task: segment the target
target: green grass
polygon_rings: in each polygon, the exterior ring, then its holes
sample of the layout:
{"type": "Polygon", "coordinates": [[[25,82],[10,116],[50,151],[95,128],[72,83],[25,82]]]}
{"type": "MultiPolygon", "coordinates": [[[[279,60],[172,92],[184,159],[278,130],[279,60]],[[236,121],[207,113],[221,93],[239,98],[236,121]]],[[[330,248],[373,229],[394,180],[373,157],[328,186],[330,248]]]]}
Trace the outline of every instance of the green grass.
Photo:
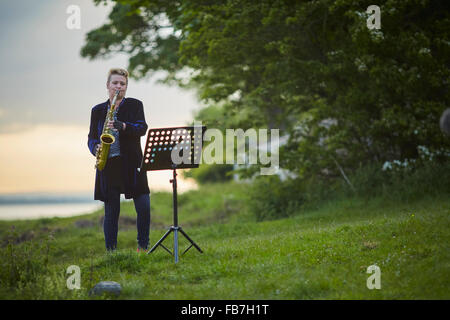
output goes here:
{"type": "MultiPolygon", "coordinates": [[[[203,255],[192,247],[175,265],[173,257],[160,247],[150,255],[136,254],[136,229],[133,223],[135,215],[132,202],[122,202],[120,231],[118,240],[119,250],[111,254],[105,253],[103,235],[100,223],[102,212],[78,217],[0,223],[2,266],[0,298],[7,299],[94,299],[87,294],[97,282],[107,280],[120,282],[123,289],[120,299],[450,299],[450,198],[446,195],[425,196],[409,202],[386,201],[381,198],[366,200],[357,198],[341,199],[321,205],[317,209],[301,210],[294,216],[277,220],[258,222],[246,211],[245,204],[246,185],[222,184],[205,186],[198,190],[179,195],[179,221],[183,228],[203,250],[203,255]],[[72,264],[81,267],[81,290],[67,290],[66,285],[66,268],[72,264]],[[365,284],[369,275],[366,267],[376,264],[381,270],[381,289],[369,290],[365,284]]],[[[172,223],[172,198],[170,193],[152,193],[152,215],[151,244],[155,243],[172,223]]],[[[189,243],[180,236],[180,247],[183,251],[189,243]]],[[[171,236],[163,243],[170,248],[174,244],[171,236]]]]}

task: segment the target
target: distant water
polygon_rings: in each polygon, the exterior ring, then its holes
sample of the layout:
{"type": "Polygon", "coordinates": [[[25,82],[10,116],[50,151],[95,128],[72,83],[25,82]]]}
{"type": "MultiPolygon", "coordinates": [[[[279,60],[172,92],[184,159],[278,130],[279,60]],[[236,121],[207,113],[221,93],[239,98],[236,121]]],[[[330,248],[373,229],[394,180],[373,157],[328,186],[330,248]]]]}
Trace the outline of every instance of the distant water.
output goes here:
{"type": "Polygon", "coordinates": [[[96,210],[103,207],[103,202],[93,200],[93,195],[84,193],[72,194],[33,193],[32,193],[24,193],[20,194],[0,194],[0,220],[15,220],[32,219],[58,217],[67,217],[91,213],[96,210]]]}

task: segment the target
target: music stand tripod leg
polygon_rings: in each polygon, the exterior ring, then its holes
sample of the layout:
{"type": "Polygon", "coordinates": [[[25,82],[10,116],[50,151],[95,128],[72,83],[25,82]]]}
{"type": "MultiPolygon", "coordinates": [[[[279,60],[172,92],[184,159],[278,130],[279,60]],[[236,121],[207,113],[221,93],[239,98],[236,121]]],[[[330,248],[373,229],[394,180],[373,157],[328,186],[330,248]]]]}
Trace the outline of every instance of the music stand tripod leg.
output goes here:
{"type": "Polygon", "coordinates": [[[146,253],[148,254],[154,251],[165,239],[173,230],[173,228],[170,228],[158,242],[146,253]]]}
{"type": "Polygon", "coordinates": [[[181,227],[179,227],[179,230],[193,246],[201,253],[203,253],[203,252],[197,244],[183,231],[181,227]]]}

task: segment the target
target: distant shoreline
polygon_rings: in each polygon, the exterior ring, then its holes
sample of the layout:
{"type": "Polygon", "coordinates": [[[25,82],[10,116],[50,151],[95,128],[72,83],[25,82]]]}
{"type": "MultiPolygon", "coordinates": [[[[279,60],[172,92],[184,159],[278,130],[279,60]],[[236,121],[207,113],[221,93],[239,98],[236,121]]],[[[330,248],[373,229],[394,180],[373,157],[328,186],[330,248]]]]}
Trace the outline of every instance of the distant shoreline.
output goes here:
{"type": "MultiPolygon", "coordinates": [[[[88,214],[103,208],[103,202],[94,199],[93,191],[87,192],[33,192],[11,193],[0,193],[0,221],[27,220],[34,220],[42,218],[67,217],[78,216],[88,214]]],[[[167,190],[157,190],[151,189],[151,193],[171,192],[167,190]]],[[[121,194],[121,201],[132,201],[121,194]]],[[[184,192],[178,192],[181,194],[184,192]]]]}
{"type": "Polygon", "coordinates": [[[0,205],[0,221],[11,220],[33,220],[43,218],[52,218],[59,217],[59,218],[76,216],[93,213],[93,212],[102,208],[102,205],[98,203],[67,203],[61,204],[55,203],[53,204],[26,204],[22,205],[18,204],[12,205],[0,205]]]}
{"type": "Polygon", "coordinates": [[[83,203],[90,202],[94,201],[93,194],[85,192],[75,193],[66,193],[34,192],[30,192],[26,193],[0,193],[0,205],[27,204],[40,204],[63,203],[83,203]]]}

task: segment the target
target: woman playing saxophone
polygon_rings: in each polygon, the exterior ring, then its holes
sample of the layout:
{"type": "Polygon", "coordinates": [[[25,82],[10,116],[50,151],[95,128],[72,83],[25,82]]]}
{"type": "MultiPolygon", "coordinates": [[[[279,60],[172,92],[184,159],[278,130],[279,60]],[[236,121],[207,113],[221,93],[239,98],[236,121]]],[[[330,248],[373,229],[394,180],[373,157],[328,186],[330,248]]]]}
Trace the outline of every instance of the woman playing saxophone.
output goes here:
{"type": "Polygon", "coordinates": [[[149,242],[150,216],[150,192],[146,175],[146,171],[140,172],[138,171],[142,158],[142,152],[139,138],[145,134],[148,127],[145,120],[142,102],[133,98],[125,97],[128,84],[128,72],[123,69],[111,69],[108,74],[106,86],[109,96],[108,100],[93,107],[91,111],[90,129],[88,137],[88,148],[95,157],[102,144],[101,136],[105,130],[114,137],[114,142],[110,144],[104,169],[97,167],[95,182],[94,200],[104,201],[105,214],[103,226],[106,250],[113,250],[117,248],[118,225],[120,210],[120,195],[124,194],[126,199],[133,199],[137,215],[137,233],[138,251],[147,250],[149,242]],[[108,117],[108,110],[113,110],[112,117],[108,117]],[[114,108],[110,109],[112,104],[114,108]]]}

